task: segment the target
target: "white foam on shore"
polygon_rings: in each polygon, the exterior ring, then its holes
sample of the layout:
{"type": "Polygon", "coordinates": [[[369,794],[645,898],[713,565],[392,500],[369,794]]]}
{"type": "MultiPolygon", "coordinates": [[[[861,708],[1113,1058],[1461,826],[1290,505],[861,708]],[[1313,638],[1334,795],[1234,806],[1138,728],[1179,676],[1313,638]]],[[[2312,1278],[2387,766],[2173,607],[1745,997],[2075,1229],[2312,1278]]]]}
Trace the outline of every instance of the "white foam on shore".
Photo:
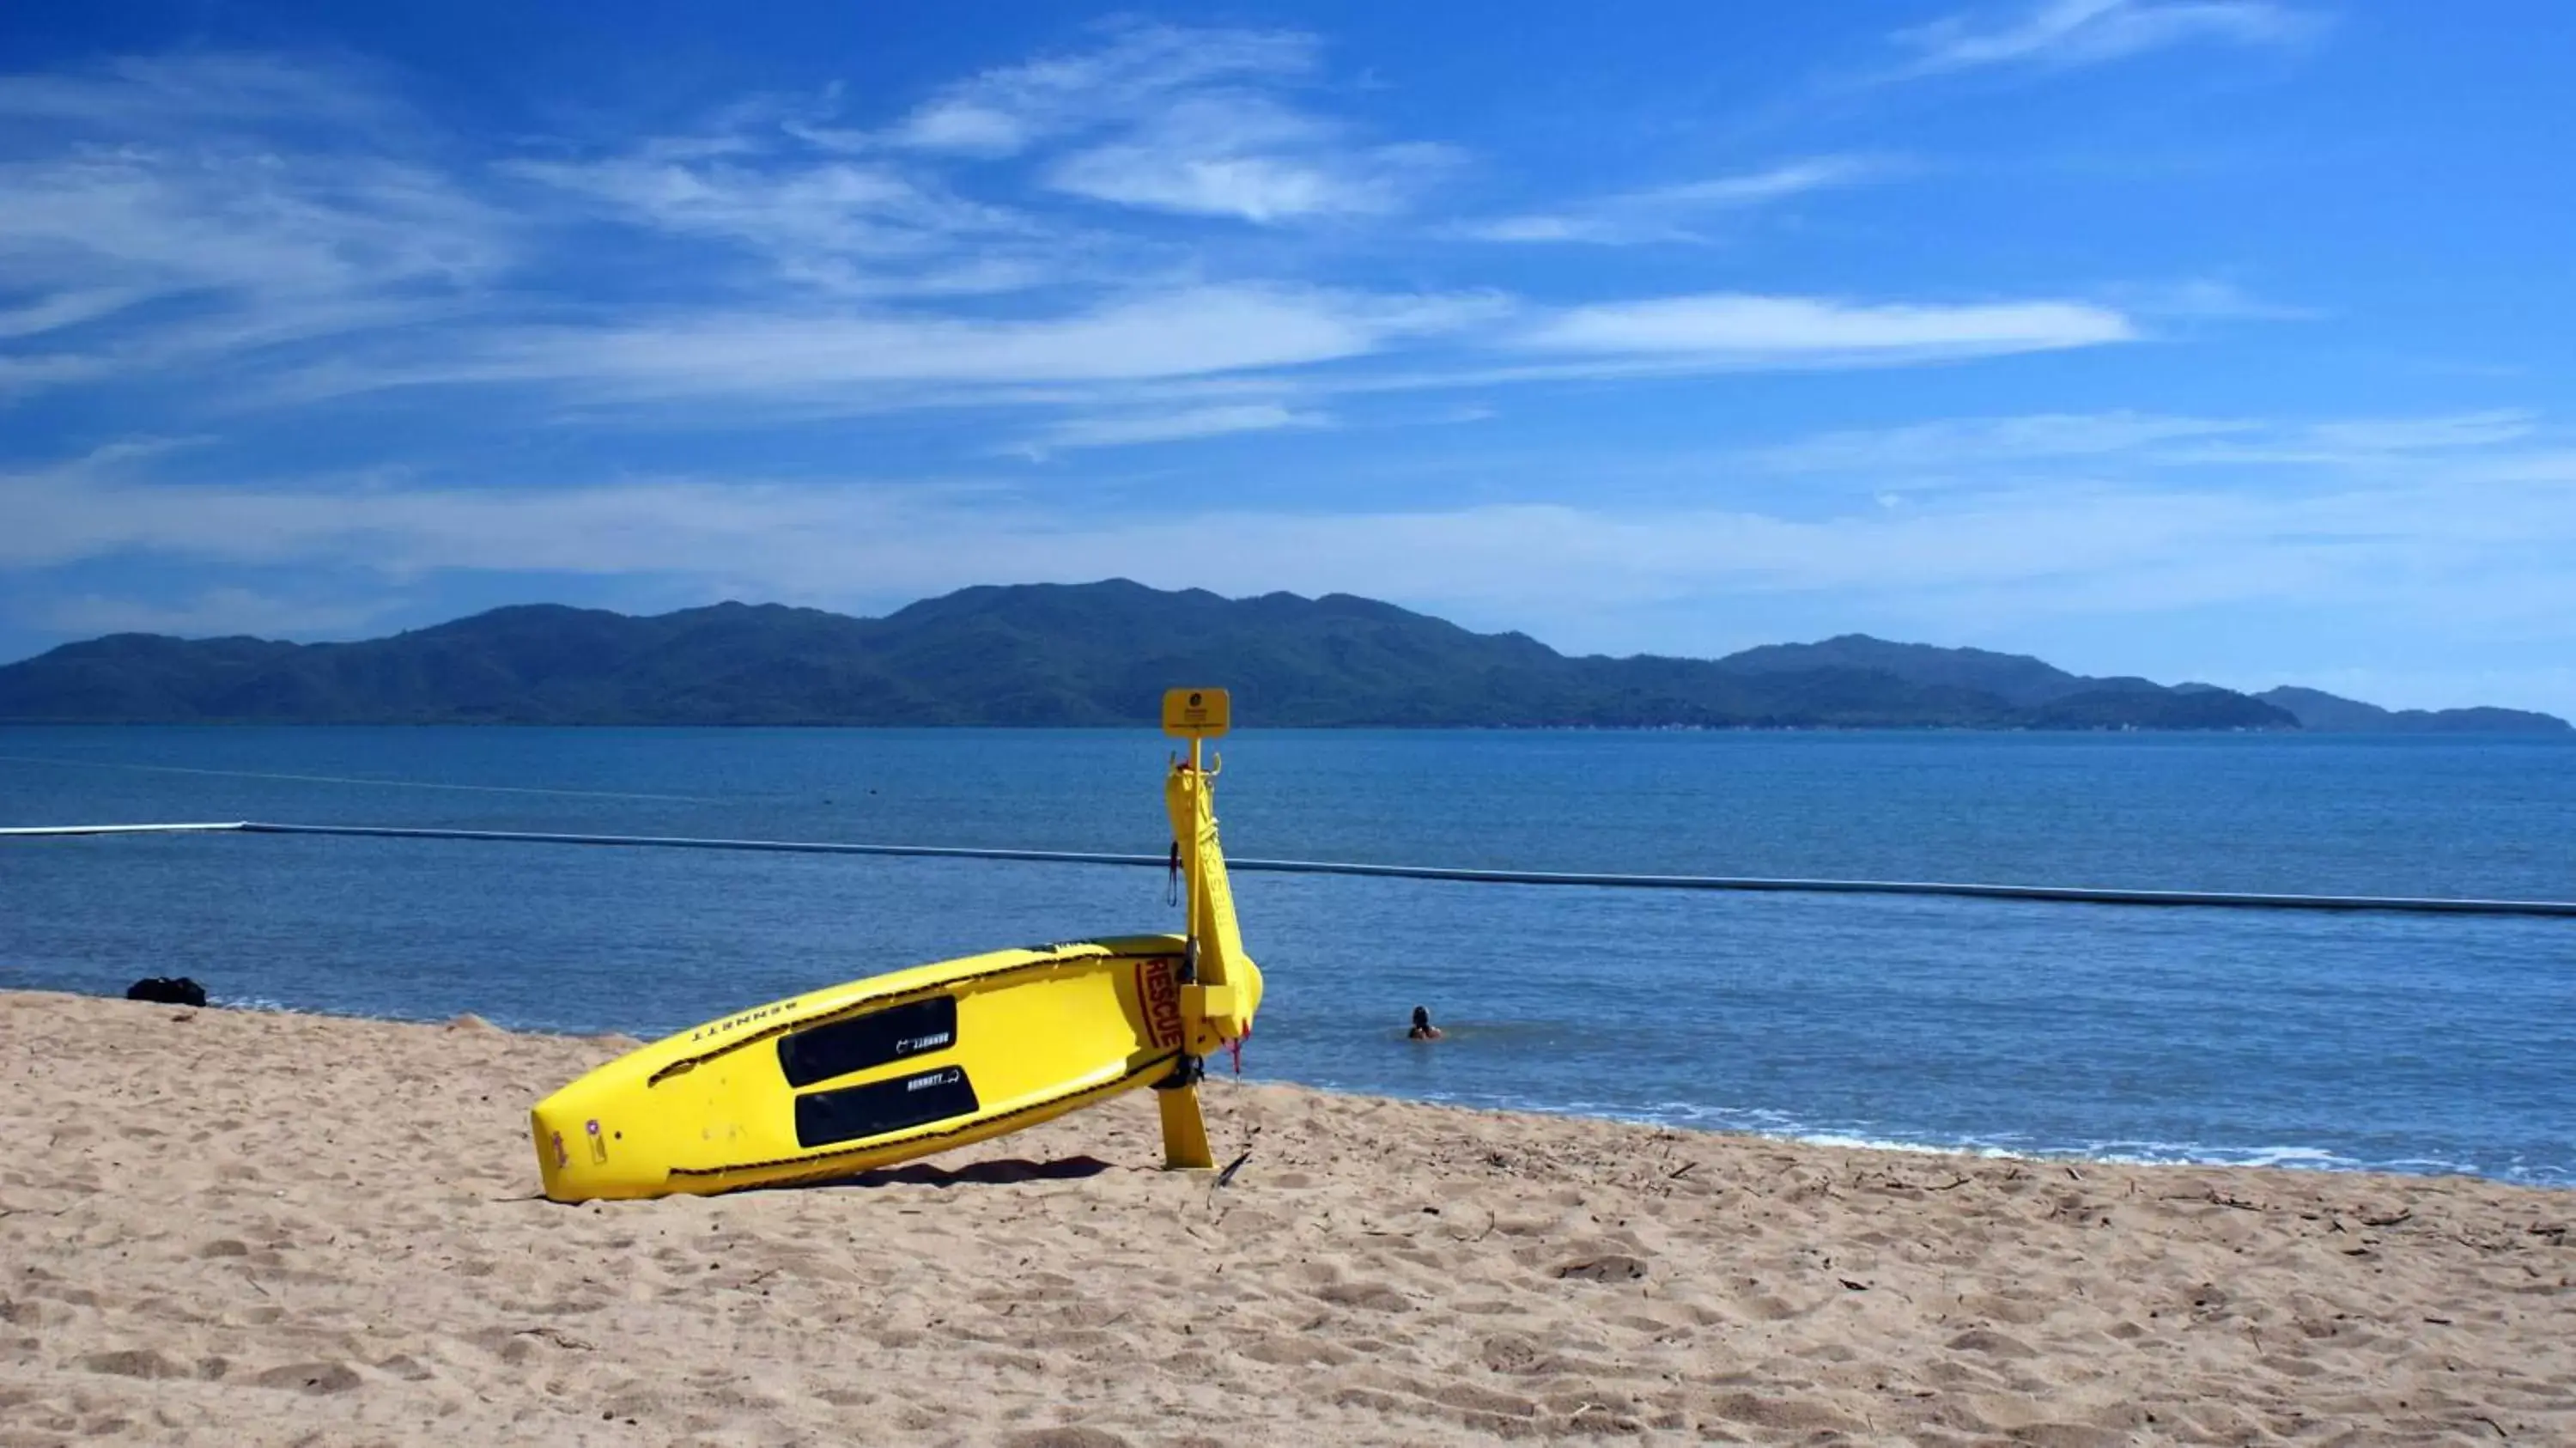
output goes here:
{"type": "Polygon", "coordinates": [[[2531,1166],[2518,1158],[2498,1168],[2438,1157],[2358,1158],[2316,1146],[2289,1144],[2235,1145],[2147,1140],[2102,1140],[2054,1144],[2017,1136],[1949,1138],[1885,1134],[1871,1129],[1809,1124],[1783,1112],[1761,1108],[1719,1108],[1675,1101],[1633,1108],[1594,1102],[1555,1103],[1516,1098],[1473,1099],[1453,1094],[1425,1094],[1414,1098],[1470,1107],[1590,1117],[1682,1129],[1757,1136],[1826,1147],[2003,1160],[2169,1166],[2254,1167],[2335,1172],[2380,1172],[2418,1176],[2469,1175],[2526,1186],[2576,1187],[2576,1171],[2562,1166],[2531,1166]]]}

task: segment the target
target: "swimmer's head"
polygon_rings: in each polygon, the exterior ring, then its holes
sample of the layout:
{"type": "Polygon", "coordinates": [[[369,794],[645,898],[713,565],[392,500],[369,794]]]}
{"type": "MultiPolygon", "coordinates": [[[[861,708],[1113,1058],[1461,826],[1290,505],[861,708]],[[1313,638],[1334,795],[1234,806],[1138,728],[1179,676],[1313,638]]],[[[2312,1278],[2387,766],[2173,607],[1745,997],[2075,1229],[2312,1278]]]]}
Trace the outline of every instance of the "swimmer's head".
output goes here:
{"type": "Polygon", "coordinates": [[[1412,1025],[1417,1028],[1427,1028],[1430,1024],[1430,1018],[1426,1007],[1416,1006],[1412,1012],[1412,1025]]]}

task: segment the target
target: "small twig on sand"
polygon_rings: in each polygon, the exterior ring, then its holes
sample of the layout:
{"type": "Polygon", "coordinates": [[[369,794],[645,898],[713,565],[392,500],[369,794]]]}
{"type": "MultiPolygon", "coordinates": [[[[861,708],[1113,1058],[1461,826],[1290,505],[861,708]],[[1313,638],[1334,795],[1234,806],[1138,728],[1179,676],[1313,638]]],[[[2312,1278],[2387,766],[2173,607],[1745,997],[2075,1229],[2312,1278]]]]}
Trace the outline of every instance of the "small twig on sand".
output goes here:
{"type": "Polygon", "coordinates": [[[2412,1217],[2412,1212],[2409,1208],[2400,1210],[2393,1214],[2376,1216],[2364,1215],[2359,1218],[2363,1225],[2371,1227],[2386,1227],[2403,1223],[2412,1217]]]}
{"type": "Polygon", "coordinates": [[[595,1351],[595,1345],[550,1326],[539,1326],[516,1330],[513,1336],[533,1336],[541,1338],[565,1349],[581,1351],[595,1351]]]}
{"type": "Polygon", "coordinates": [[[2505,1430],[2492,1418],[2482,1415],[2476,1415],[2475,1420],[2483,1423],[2495,1431],[2499,1438],[2510,1438],[2505,1430]]]}
{"type": "Polygon", "coordinates": [[[1699,1163],[1695,1161],[1690,1161],[1667,1173],[1667,1180],[1678,1180],[1696,1168],[1699,1163]]]}
{"type": "Polygon", "coordinates": [[[1222,1188],[1230,1185],[1236,1174],[1250,1159],[1252,1153],[1251,1148],[1247,1148],[1221,1170],[1214,1182],[1215,1188],[1222,1188]]]}

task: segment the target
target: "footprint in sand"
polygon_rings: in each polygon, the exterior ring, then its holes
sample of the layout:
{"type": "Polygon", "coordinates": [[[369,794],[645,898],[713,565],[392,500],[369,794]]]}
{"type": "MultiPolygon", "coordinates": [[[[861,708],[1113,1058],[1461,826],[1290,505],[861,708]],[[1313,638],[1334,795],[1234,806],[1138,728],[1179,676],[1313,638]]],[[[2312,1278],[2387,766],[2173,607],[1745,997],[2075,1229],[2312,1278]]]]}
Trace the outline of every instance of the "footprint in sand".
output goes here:
{"type": "Polygon", "coordinates": [[[89,1354],[79,1359],[76,1365],[85,1371],[123,1377],[151,1380],[190,1377],[194,1374],[187,1365],[163,1353],[148,1349],[129,1349],[89,1354]]]}
{"type": "Polygon", "coordinates": [[[350,1391],[360,1386],[363,1380],[347,1365],[334,1362],[307,1362],[285,1365],[260,1372],[251,1380],[260,1386],[297,1391],[320,1395],[350,1391]]]}
{"type": "Polygon", "coordinates": [[[1637,1258],[1621,1254],[1603,1254],[1575,1259],[1558,1265],[1551,1275],[1561,1280],[1578,1280],[1596,1282],[1625,1282],[1643,1279],[1648,1273],[1647,1263],[1637,1258]]]}

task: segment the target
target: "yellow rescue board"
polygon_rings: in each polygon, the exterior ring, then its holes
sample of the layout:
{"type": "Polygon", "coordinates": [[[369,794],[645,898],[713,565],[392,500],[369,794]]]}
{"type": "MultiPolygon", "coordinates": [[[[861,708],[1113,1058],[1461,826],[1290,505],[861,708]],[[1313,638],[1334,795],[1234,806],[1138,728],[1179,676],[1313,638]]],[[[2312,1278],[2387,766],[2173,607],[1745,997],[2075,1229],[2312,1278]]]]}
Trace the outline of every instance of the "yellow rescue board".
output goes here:
{"type": "Polygon", "coordinates": [[[747,1010],[648,1045],[592,1071],[534,1106],[532,1124],[545,1194],[556,1201],[709,1193],[838,1177],[1002,1135],[1171,1076],[1189,1045],[1182,1010],[1184,938],[1158,935],[1003,951],[898,971],[747,1010]]]}

